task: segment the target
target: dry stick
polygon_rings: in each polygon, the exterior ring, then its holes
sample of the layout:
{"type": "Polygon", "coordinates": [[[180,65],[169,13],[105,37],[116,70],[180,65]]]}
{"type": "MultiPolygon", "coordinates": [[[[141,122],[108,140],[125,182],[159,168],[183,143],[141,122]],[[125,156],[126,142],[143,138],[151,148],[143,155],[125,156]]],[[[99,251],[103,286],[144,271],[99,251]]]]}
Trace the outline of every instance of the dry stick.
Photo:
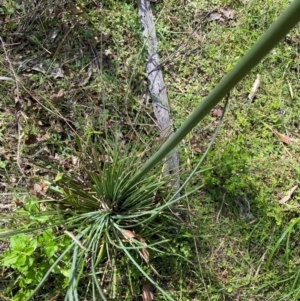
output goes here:
{"type": "MultiPolygon", "coordinates": [[[[20,157],[21,137],[21,128],[20,117],[20,113],[16,108],[17,129],[18,133],[17,153],[17,165],[22,175],[25,176],[23,169],[21,167],[20,161],[20,157]]],[[[11,72],[12,72],[15,80],[16,88],[16,96],[15,103],[20,102],[20,101],[19,80],[15,72],[6,50],[5,44],[2,38],[0,36],[0,40],[7,60],[9,64],[11,72]]]]}
{"type": "MultiPolygon", "coordinates": [[[[164,140],[174,133],[172,122],[170,118],[170,113],[166,88],[159,62],[158,47],[158,41],[156,35],[155,25],[153,21],[153,16],[150,3],[148,0],[139,0],[139,16],[143,29],[142,35],[143,34],[148,55],[146,62],[146,72],[150,85],[149,89],[154,112],[160,131],[160,137],[164,140]]],[[[179,157],[176,149],[166,160],[164,166],[164,170],[165,174],[175,174],[176,178],[171,183],[175,189],[179,188],[179,157]]]]}

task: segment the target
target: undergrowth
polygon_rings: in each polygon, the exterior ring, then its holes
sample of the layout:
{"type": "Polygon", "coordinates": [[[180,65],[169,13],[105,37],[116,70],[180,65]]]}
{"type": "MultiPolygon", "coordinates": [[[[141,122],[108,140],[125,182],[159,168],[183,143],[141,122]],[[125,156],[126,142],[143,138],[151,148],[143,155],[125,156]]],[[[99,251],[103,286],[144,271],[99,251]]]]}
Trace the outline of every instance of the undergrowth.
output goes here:
{"type": "MultiPolygon", "coordinates": [[[[161,211],[155,210],[167,201],[171,193],[161,170],[156,169],[146,181],[148,190],[142,190],[147,203],[141,203],[141,196],[132,187],[125,188],[116,173],[103,190],[101,172],[109,177],[126,165],[124,179],[138,169],[139,165],[162,142],[155,138],[157,131],[149,100],[144,72],[144,54],[136,1],[78,1],[71,3],[64,1],[4,1],[0,6],[1,45],[0,76],[0,147],[1,233],[22,228],[23,232],[9,240],[1,240],[0,299],[23,301],[40,285],[34,300],[76,300],[74,286],[79,300],[91,300],[100,296],[117,300],[141,300],[144,291],[155,295],[155,300],[164,300],[162,290],[176,300],[296,300],[300,299],[299,280],[299,165],[299,27],[295,28],[231,93],[226,117],[220,134],[198,173],[194,175],[182,195],[178,207],[161,211]],[[255,98],[248,104],[247,99],[258,73],[262,81],[255,98]],[[121,199],[115,199],[114,189],[124,189],[121,199]],[[162,291],[150,285],[151,280],[159,285],[162,291]],[[133,192],[136,202],[131,204],[130,196],[133,192]],[[52,272],[44,278],[50,267],[52,272]]],[[[270,0],[238,1],[171,1],[152,3],[160,46],[160,54],[175,128],[182,123],[202,99],[287,6],[289,1],[270,0]],[[224,7],[231,15],[224,14],[224,7]]],[[[224,107],[220,105],[207,116],[180,145],[181,181],[185,180],[199,161],[212,137],[224,107]]]]}

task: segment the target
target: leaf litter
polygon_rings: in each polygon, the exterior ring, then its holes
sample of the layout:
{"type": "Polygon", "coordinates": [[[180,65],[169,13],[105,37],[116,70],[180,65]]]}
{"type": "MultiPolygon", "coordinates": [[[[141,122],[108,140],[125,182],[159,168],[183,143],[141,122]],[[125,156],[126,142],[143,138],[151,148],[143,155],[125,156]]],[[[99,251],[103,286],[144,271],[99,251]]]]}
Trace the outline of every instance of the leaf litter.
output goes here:
{"type": "Polygon", "coordinates": [[[151,282],[147,281],[143,284],[142,289],[142,300],[145,301],[150,301],[154,300],[154,296],[152,292],[152,288],[150,283],[151,282]]]}
{"type": "Polygon", "coordinates": [[[298,185],[294,185],[296,186],[293,186],[281,200],[279,200],[279,204],[284,204],[289,201],[292,197],[293,193],[295,192],[298,187],[298,185]]]}

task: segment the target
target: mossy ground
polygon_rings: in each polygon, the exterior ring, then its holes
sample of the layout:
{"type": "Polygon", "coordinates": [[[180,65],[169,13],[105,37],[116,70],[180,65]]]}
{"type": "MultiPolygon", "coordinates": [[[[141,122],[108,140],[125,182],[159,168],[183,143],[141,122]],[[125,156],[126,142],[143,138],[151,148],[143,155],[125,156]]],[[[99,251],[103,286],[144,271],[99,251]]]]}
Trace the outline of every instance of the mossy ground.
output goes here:
{"type": "MultiPolygon", "coordinates": [[[[291,188],[299,184],[300,168],[300,131],[299,46],[300,30],[299,25],[230,93],[228,111],[221,131],[198,176],[192,179],[190,186],[205,184],[197,193],[188,197],[183,204],[189,220],[189,229],[170,251],[185,257],[194,263],[194,269],[176,257],[169,257],[168,266],[161,262],[161,271],[169,271],[169,266],[174,266],[166,282],[166,289],[178,300],[300,300],[300,288],[299,222],[284,236],[285,230],[299,215],[299,193],[298,188],[287,202],[279,204],[291,188]],[[245,103],[258,73],[262,83],[252,103],[245,103]]],[[[0,7],[0,24],[2,31],[0,74],[13,80],[0,80],[0,187],[2,195],[1,207],[6,210],[4,205],[20,205],[29,194],[35,194],[34,185],[49,177],[27,163],[26,158],[45,157],[54,163],[72,164],[76,132],[86,141],[91,140],[95,142],[118,136],[121,143],[146,143],[157,133],[151,107],[147,100],[147,81],[145,77],[143,42],[137,11],[137,1],[77,1],[76,5],[65,1],[41,2],[4,0],[0,7]],[[63,76],[59,76],[57,70],[63,70],[63,76]]],[[[174,126],[178,127],[224,75],[288,5],[288,0],[269,0],[159,1],[153,7],[164,77],[167,88],[174,126]],[[226,17],[221,9],[228,9],[232,14],[226,17]]],[[[220,116],[217,111],[211,113],[179,146],[183,178],[196,165],[212,136],[220,116]]]]}

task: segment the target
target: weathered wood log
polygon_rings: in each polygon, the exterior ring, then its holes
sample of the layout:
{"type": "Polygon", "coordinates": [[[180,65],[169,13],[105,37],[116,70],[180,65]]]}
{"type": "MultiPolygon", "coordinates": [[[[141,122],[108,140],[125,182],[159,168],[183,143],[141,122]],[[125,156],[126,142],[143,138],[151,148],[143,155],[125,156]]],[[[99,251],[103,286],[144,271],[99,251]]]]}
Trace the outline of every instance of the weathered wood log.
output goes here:
{"type": "MultiPolygon", "coordinates": [[[[154,112],[160,132],[160,137],[164,140],[175,132],[173,126],[170,116],[170,112],[168,99],[166,86],[165,85],[161,68],[159,61],[158,46],[158,41],[156,35],[155,25],[153,18],[150,1],[148,0],[139,0],[139,16],[143,29],[142,33],[145,40],[145,44],[148,55],[146,61],[146,72],[149,83],[149,90],[154,112]]],[[[176,149],[165,159],[164,168],[165,173],[175,175],[171,184],[175,189],[179,187],[179,157],[176,149]]]]}

